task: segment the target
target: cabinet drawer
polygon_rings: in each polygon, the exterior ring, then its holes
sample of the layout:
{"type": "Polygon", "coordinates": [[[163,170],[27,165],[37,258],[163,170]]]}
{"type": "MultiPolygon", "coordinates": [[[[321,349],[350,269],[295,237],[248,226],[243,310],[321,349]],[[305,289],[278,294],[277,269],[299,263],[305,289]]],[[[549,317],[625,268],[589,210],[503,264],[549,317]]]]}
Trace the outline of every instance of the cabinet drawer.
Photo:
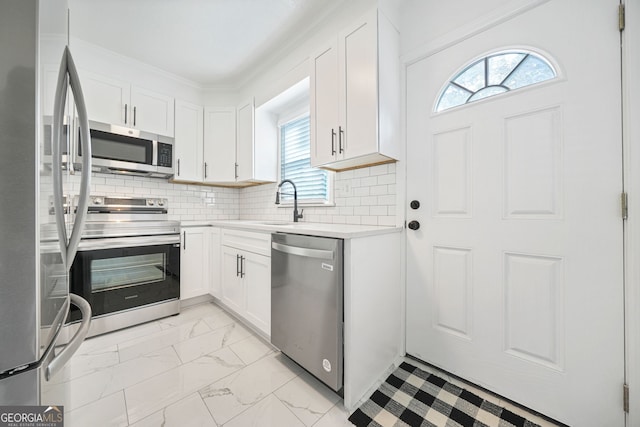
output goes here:
{"type": "Polygon", "coordinates": [[[232,247],[243,250],[267,256],[270,256],[270,249],[271,235],[268,233],[264,233],[247,231],[230,229],[222,229],[222,245],[232,247]]]}

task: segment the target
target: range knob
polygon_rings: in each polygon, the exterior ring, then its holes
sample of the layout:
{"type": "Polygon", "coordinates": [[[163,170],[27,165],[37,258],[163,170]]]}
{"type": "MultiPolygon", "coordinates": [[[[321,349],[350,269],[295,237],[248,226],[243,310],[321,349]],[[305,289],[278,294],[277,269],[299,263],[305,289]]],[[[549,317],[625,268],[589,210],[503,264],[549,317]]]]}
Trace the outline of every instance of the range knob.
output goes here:
{"type": "Polygon", "coordinates": [[[150,206],[154,206],[155,204],[155,200],[153,199],[149,199],[148,198],[147,203],[150,206]]]}
{"type": "Polygon", "coordinates": [[[164,203],[164,199],[158,199],[157,204],[159,206],[164,206],[165,202],[164,203]]]}
{"type": "Polygon", "coordinates": [[[103,199],[100,197],[95,197],[92,199],[92,203],[95,205],[99,205],[103,204],[103,199]]]}
{"type": "Polygon", "coordinates": [[[420,227],[420,223],[417,221],[413,220],[408,223],[408,228],[412,230],[418,230],[420,227]]]}

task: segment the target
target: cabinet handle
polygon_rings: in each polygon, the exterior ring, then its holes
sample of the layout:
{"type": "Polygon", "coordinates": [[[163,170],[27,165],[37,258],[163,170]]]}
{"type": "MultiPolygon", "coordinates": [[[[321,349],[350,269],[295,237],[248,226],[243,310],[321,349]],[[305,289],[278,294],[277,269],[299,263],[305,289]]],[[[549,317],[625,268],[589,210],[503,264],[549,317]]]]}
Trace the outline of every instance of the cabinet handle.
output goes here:
{"type": "Polygon", "coordinates": [[[135,105],[133,108],[133,126],[136,126],[136,114],[137,108],[135,105]]]}
{"type": "Polygon", "coordinates": [[[183,250],[186,250],[187,246],[186,248],[186,231],[183,231],[183,250]]]}
{"type": "Polygon", "coordinates": [[[125,103],[124,118],[124,123],[127,124],[128,110],[128,104],[125,103]]]}
{"type": "Polygon", "coordinates": [[[177,175],[180,176],[180,159],[177,159],[177,175]]]}
{"type": "Polygon", "coordinates": [[[244,264],[245,258],[244,256],[240,256],[240,277],[243,278],[245,274],[244,269],[244,264]]]}
{"type": "Polygon", "coordinates": [[[236,274],[237,278],[240,274],[240,255],[238,254],[235,256],[237,257],[236,262],[237,271],[236,274]]]}
{"type": "Polygon", "coordinates": [[[238,163],[235,163],[235,179],[237,179],[239,175],[238,174],[238,163]]]}
{"type": "Polygon", "coordinates": [[[336,154],[335,147],[335,138],[336,134],[334,129],[332,127],[331,132],[331,154],[332,156],[336,154]]]}
{"type": "Polygon", "coordinates": [[[344,149],[343,148],[343,139],[344,131],[340,125],[339,128],[339,152],[340,154],[343,153],[344,149]]]}
{"type": "Polygon", "coordinates": [[[204,178],[207,178],[207,164],[205,161],[204,166],[204,178]]]}

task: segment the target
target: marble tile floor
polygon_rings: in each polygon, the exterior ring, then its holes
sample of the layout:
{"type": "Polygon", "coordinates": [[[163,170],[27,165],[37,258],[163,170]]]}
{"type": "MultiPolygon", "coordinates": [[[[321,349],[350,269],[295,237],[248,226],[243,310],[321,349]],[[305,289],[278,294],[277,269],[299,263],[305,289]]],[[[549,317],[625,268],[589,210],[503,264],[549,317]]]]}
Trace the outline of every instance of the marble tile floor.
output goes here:
{"type": "Polygon", "coordinates": [[[276,426],[280,427],[311,426],[324,427],[351,426],[340,397],[308,374],[215,304],[203,303],[182,309],[181,314],[86,340],[61,373],[43,388],[43,404],[64,405],[66,427],[130,426],[134,427],[169,426],[276,426]]]}

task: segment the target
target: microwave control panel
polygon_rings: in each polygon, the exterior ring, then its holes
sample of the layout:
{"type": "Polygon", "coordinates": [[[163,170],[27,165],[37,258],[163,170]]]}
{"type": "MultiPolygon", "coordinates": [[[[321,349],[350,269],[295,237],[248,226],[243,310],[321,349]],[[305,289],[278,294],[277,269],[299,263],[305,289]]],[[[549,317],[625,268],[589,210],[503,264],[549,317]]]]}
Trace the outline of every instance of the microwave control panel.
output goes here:
{"type": "Polygon", "coordinates": [[[172,161],[172,145],[164,143],[158,142],[158,161],[157,166],[170,168],[173,166],[172,161]]]}

